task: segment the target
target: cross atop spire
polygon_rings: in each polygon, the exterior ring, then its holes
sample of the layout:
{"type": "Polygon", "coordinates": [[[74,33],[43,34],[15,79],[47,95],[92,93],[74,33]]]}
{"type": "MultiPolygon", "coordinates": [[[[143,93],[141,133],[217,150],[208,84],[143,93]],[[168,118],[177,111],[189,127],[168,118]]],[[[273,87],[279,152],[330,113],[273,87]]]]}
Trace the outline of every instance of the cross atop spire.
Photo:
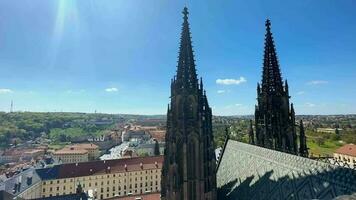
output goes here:
{"type": "Polygon", "coordinates": [[[265,24],[267,32],[268,31],[270,31],[270,28],[271,24],[269,19],[267,19],[265,24]]]}
{"type": "Polygon", "coordinates": [[[189,13],[187,7],[184,7],[183,12],[183,23],[182,28],[180,45],[178,62],[177,77],[176,81],[178,87],[180,88],[191,89],[195,90],[198,89],[198,83],[195,65],[195,63],[190,32],[189,24],[188,19],[188,15],[189,13]]]}
{"type": "Polygon", "coordinates": [[[273,38],[271,31],[271,23],[269,19],[267,19],[265,24],[266,28],[265,41],[264,55],[263,68],[262,87],[262,91],[266,93],[280,93],[283,91],[283,87],[280,69],[279,66],[277,55],[273,38]]]}

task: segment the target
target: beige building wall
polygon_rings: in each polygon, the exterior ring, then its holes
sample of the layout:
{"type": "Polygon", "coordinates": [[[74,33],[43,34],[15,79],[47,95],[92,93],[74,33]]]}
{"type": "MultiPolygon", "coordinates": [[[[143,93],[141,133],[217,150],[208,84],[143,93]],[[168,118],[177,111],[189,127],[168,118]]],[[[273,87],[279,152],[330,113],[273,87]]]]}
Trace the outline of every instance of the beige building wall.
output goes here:
{"type": "Polygon", "coordinates": [[[24,191],[20,194],[18,196],[24,199],[34,199],[41,198],[41,183],[42,185],[41,181],[35,184],[31,187],[24,191]]]}
{"type": "Polygon", "coordinates": [[[42,181],[41,193],[41,197],[46,197],[57,196],[61,195],[72,194],[76,192],[75,179],[76,178],[68,178],[66,179],[62,179],[46,180],[42,181]]]}
{"type": "Polygon", "coordinates": [[[348,155],[344,154],[334,153],[334,157],[337,161],[346,163],[350,165],[351,166],[355,165],[353,164],[356,163],[356,157],[355,157],[348,155]]]}
{"type": "Polygon", "coordinates": [[[98,149],[86,149],[88,152],[88,159],[90,160],[94,160],[98,158],[100,154],[98,149]]]}
{"type": "Polygon", "coordinates": [[[99,148],[97,145],[93,144],[74,144],[76,145],[67,146],[53,153],[53,155],[54,159],[58,161],[61,160],[62,163],[74,163],[85,162],[95,160],[99,157],[100,151],[99,153],[99,148]]]}
{"type": "Polygon", "coordinates": [[[74,153],[55,153],[53,154],[53,158],[58,161],[61,160],[62,163],[72,163],[87,162],[89,160],[88,153],[89,152],[83,153],[77,153],[79,154],[72,152],[74,153]]]}
{"type": "Polygon", "coordinates": [[[105,174],[71,178],[42,181],[41,197],[46,197],[62,195],[75,193],[79,183],[82,187],[83,191],[87,192],[91,190],[96,197],[96,199],[102,199],[111,198],[117,196],[122,196],[148,193],[149,192],[159,192],[161,188],[161,168],[156,168],[152,169],[145,169],[137,171],[124,172],[116,173],[111,173],[105,174]]]}

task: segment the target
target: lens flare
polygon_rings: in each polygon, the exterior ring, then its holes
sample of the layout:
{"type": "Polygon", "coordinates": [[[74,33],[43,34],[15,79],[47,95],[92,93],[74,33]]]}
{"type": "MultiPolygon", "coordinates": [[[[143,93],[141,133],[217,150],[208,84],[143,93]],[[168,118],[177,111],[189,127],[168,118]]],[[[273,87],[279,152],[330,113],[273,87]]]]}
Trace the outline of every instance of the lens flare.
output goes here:
{"type": "Polygon", "coordinates": [[[67,30],[78,33],[79,29],[78,9],[77,8],[76,1],[63,0],[59,0],[57,1],[56,10],[56,16],[54,25],[53,36],[53,40],[51,45],[50,54],[50,63],[49,67],[54,69],[57,59],[58,53],[62,40],[63,36],[67,30]]]}

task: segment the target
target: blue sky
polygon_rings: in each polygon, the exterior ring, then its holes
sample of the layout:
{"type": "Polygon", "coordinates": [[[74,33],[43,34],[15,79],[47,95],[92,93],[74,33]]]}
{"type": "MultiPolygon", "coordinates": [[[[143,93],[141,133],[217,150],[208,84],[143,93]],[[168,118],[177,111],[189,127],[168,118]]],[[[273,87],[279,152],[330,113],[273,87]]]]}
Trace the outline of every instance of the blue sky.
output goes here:
{"type": "Polygon", "coordinates": [[[283,78],[287,78],[297,114],[339,114],[356,113],[355,99],[356,95],[356,25],[356,1],[352,0],[333,1],[315,0],[284,1],[280,0],[267,1],[261,0],[242,1],[232,0],[217,1],[207,0],[181,1],[175,0],[45,0],[0,0],[0,110],[9,111],[11,99],[14,101],[14,109],[24,111],[64,111],[122,113],[149,114],[164,114],[169,100],[170,91],[169,84],[171,77],[175,74],[182,19],[181,11],[186,4],[189,9],[192,35],[198,74],[203,77],[211,107],[215,115],[236,115],[253,114],[256,95],[256,85],[261,78],[263,46],[265,29],[264,24],[266,17],[270,18],[283,78]]]}

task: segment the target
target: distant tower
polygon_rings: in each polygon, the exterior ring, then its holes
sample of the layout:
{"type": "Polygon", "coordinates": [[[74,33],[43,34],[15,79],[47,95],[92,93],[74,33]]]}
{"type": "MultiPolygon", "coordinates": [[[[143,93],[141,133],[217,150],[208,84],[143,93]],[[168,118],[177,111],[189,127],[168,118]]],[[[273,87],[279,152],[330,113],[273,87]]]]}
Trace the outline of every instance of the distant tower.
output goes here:
{"type": "Polygon", "coordinates": [[[250,125],[248,134],[249,136],[249,143],[251,144],[255,144],[254,137],[253,125],[251,124],[253,123],[251,119],[250,121],[250,125]]]}
{"type": "Polygon", "coordinates": [[[11,100],[10,113],[14,112],[13,111],[13,100],[11,100]]]}
{"type": "Polygon", "coordinates": [[[212,112],[209,106],[205,91],[203,85],[202,79],[198,82],[195,65],[188,20],[188,9],[185,7],[183,11],[184,17],[179,52],[177,75],[172,79],[171,86],[171,102],[167,112],[167,132],[165,140],[164,162],[162,172],[161,195],[161,199],[166,200],[216,200],[216,162],[213,143],[212,122],[212,112]]]}
{"type": "Polygon", "coordinates": [[[266,20],[266,29],[264,53],[263,68],[262,83],[257,85],[257,103],[255,110],[256,143],[257,145],[272,149],[274,149],[294,154],[298,154],[297,137],[295,127],[295,114],[293,104],[290,105],[289,100],[290,99],[287,80],[283,84],[275,47],[271,30],[271,25],[270,20],[266,20]]]}
{"type": "Polygon", "coordinates": [[[299,155],[304,157],[308,157],[309,153],[308,155],[308,150],[306,142],[306,137],[304,129],[303,122],[304,121],[300,120],[300,129],[299,142],[300,146],[299,149],[299,155]]]}

